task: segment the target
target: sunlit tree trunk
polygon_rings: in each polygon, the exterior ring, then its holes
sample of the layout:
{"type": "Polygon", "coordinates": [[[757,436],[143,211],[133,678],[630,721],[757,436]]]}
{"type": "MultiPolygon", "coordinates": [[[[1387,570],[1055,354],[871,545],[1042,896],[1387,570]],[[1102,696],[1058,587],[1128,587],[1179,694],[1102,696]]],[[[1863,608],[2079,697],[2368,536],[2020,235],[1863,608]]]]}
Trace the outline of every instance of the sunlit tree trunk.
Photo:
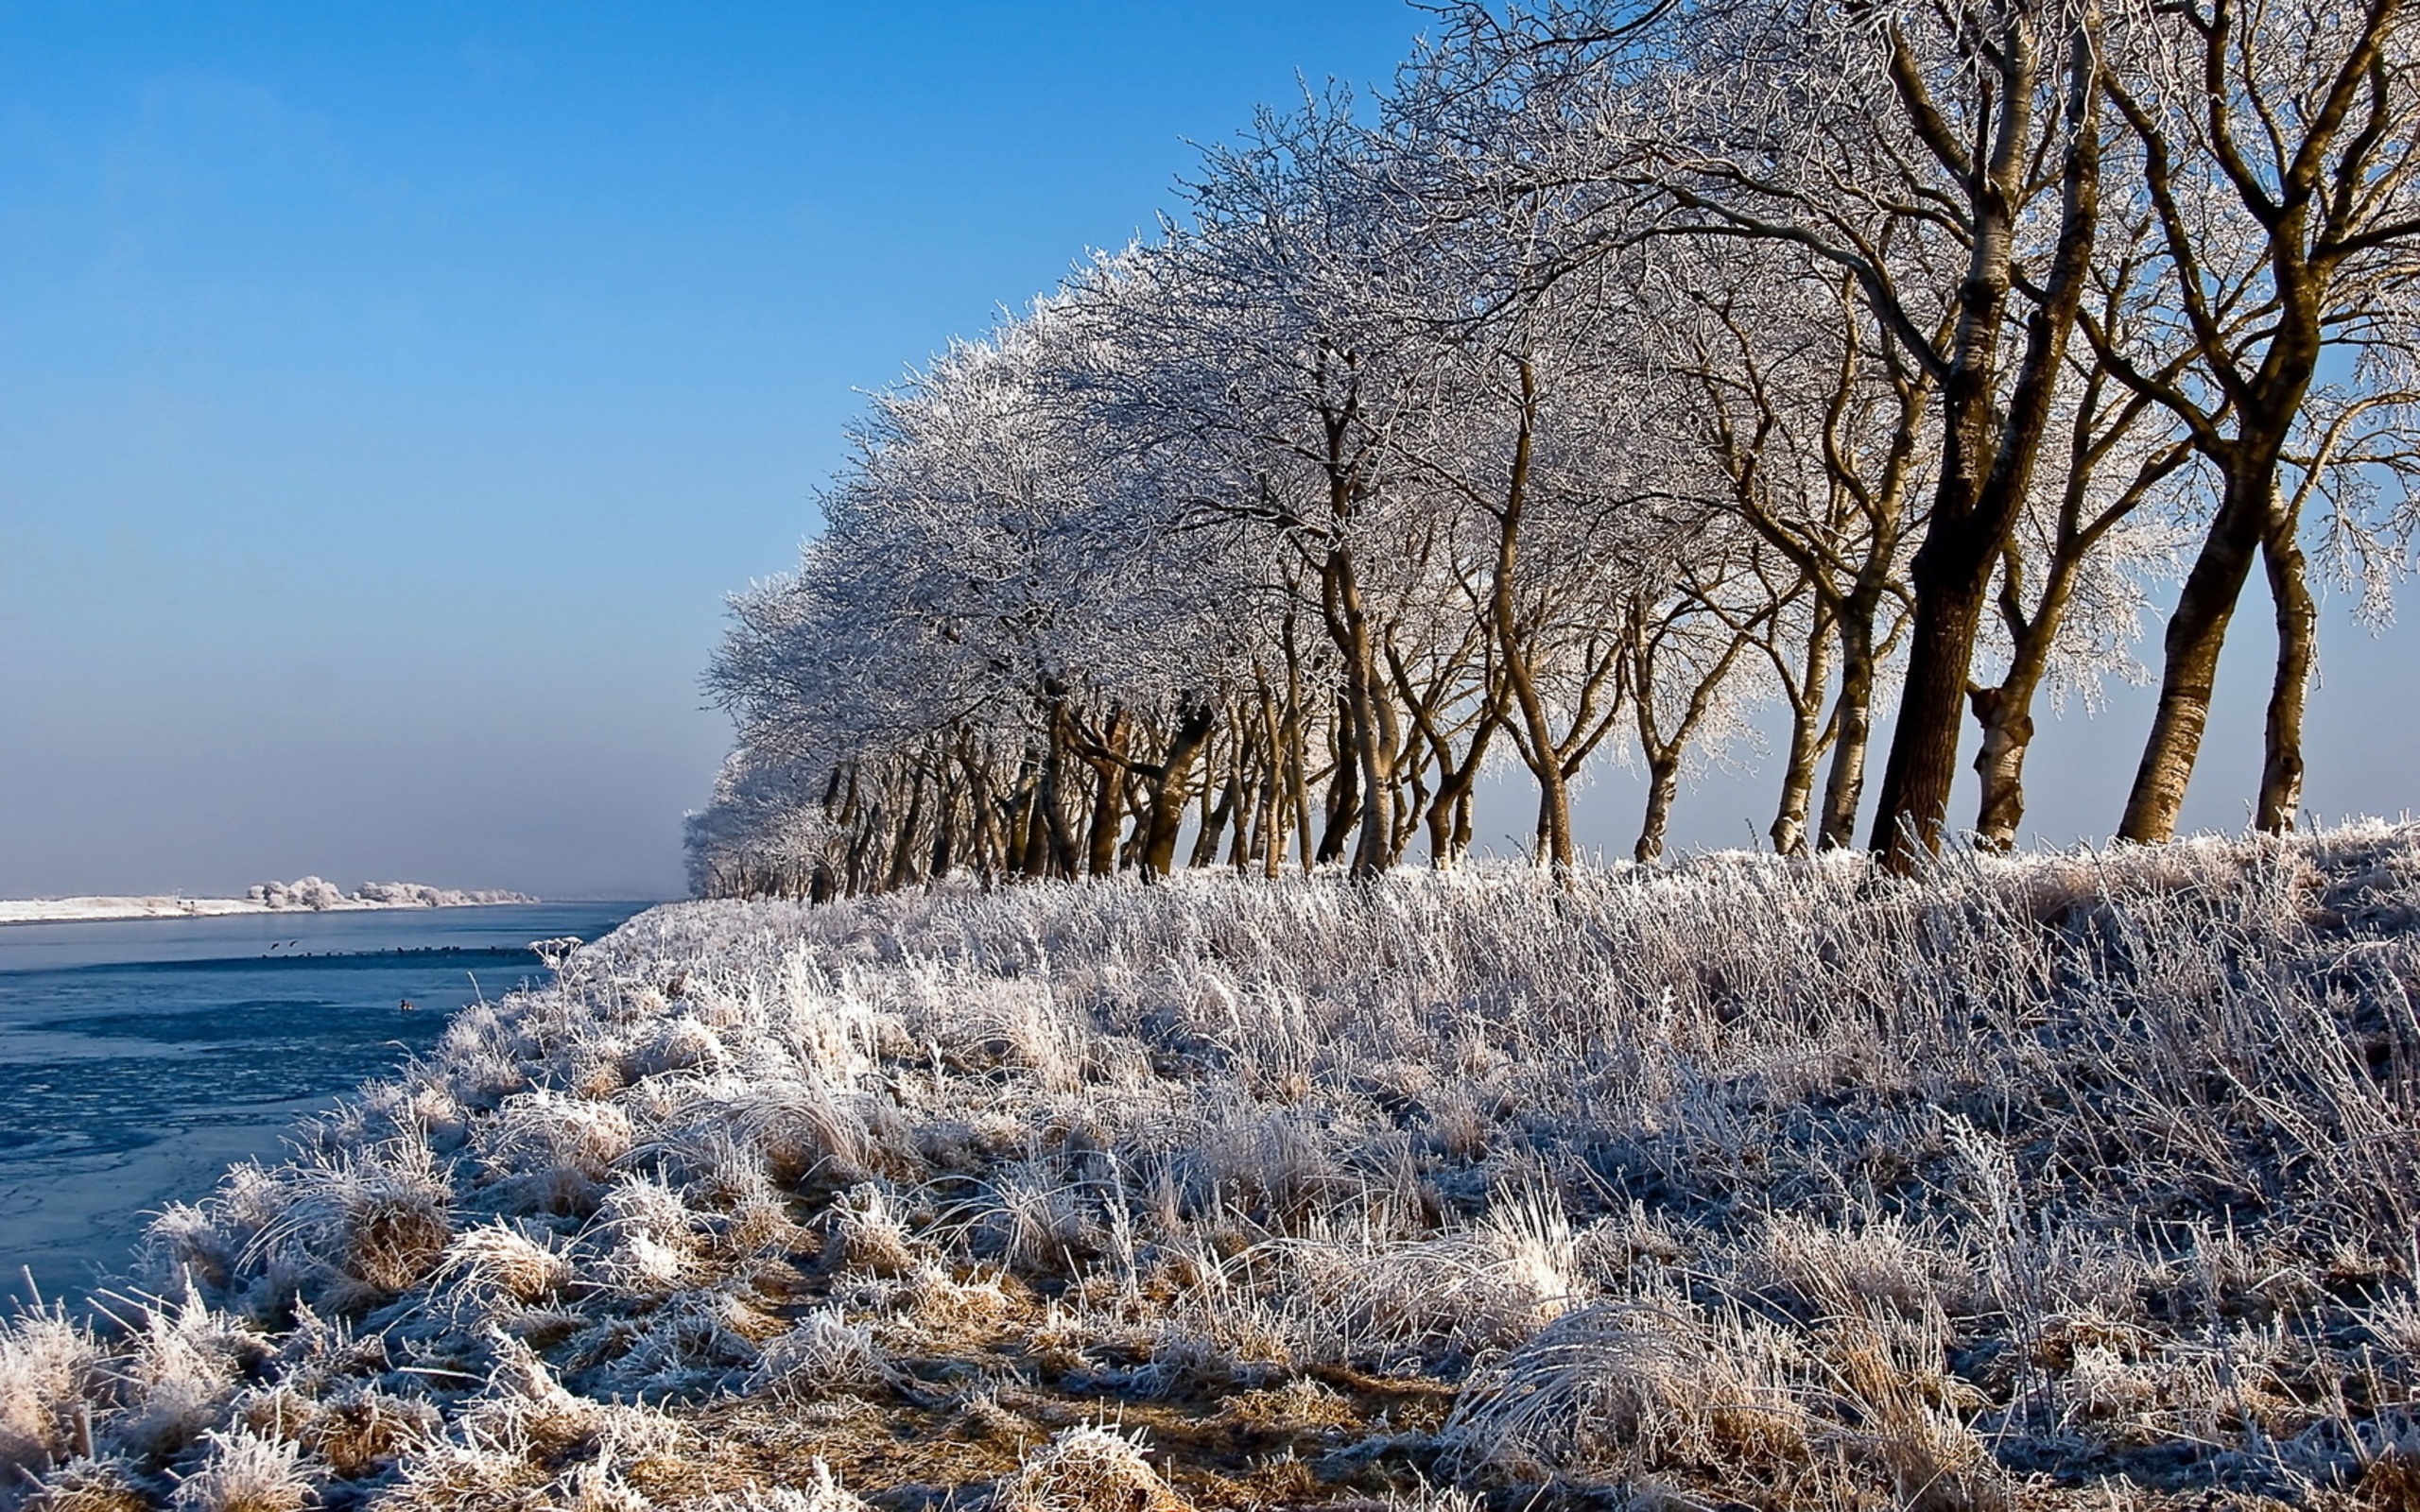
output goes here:
{"type": "Polygon", "coordinates": [[[2303,730],[2308,690],[2315,658],[2318,610],[2308,583],[2307,564],[2296,539],[2295,519],[2280,518],[2263,542],[2263,555],[2274,608],[2278,643],[2276,665],[2265,720],[2263,771],[2255,824],[2264,832],[2281,833],[2293,830],[2301,805],[2304,777],[2303,730]]]}

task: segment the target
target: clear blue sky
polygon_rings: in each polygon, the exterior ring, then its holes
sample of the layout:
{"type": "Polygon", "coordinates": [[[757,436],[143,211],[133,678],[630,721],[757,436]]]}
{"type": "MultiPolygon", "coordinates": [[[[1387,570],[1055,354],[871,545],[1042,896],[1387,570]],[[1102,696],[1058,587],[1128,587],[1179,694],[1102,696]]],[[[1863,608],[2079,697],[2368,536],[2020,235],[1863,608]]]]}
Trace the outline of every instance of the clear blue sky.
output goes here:
{"type": "MultiPolygon", "coordinates": [[[[0,5],[0,895],[222,889],[304,871],[620,897],[677,892],[680,814],[701,801],[729,731],[697,693],[728,591],[789,565],[863,389],[1046,286],[1087,247],[1119,244],[1166,206],[1194,140],[1223,136],[1306,76],[1379,79],[1430,18],[1393,0],[1166,4],[668,5],[0,5]]],[[[2313,800],[2323,810],[2406,805],[2403,750],[2355,737],[2412,729],[2406,641],[2367,645],[2335,626],[2313,800]]],[[[2143,720],[2130,706],[2107,725],[2049,727],[2043,742],[2045,833],[2105,833],[2143,720]]],[[[1681,839],[1730,843],[1763,822],[1764,787],[1716,782],[1684,807],[1681,839]]],[[[1582,800],[1601,844],[1626,844],[1630,785],[1613,777],[1582,800]]],[[[2195,818],[2238,823],[2249,778],[2197,783],[2195,818]]]]}
{"type": "Polygon", "coordinates": [[[696,691],[729,591],[790,565],[861,390],[1046,286],[1088,246],[1121,244],[1163,209],[1196,141],[1224,135],[1308,74],[1381,78],[1428,19],[1394,0],[1163,4],[87,4],[0,5],[0,895],[228,887],[306,870],[593,895],[676,892],[681,812],[702,801],[729,731],[696,691]]]}

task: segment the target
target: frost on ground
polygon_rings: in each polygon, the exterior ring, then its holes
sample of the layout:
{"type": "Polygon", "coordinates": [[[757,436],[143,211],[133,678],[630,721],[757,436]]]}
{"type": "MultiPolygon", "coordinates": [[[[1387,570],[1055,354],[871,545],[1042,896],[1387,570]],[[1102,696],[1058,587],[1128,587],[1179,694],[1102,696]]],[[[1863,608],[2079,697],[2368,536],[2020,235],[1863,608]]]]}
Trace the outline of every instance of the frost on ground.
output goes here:
{"type": "Polygon", "coordinates": [[[1878,877],[1857,856],[1808,864],[1734,856],[1553,882],[1530,870],[1273,883],[1214,878],[908,893],[823,906],[700,902],[658,908],[573,956],[552,987],[464,1010],[435,1055],[314,1125],[287,1164],[237,1167],[216,1193],[158,1221],[146,1287],[95,1327],[35,1312],[0,1333],[0,1495],[55,1508],[907,1508],[1716,1506],[2419,1505],[2420,829],[2362,826],[2309,837],[2004,861],[1955,857],[1919,885],[1878,877]]]}

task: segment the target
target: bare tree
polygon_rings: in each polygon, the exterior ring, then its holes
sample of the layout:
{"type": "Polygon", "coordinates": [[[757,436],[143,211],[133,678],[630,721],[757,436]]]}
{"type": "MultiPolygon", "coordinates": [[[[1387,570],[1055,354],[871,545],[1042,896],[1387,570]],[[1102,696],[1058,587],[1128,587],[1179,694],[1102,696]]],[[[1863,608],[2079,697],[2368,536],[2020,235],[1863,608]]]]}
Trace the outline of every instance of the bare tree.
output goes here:
{"type": "MultiPolygon", "coordinates": [[[[2342,438],[2330,421],[2313,437],[2308,403],[2332,343],[2409,342],[2408,295],[2420,245],[2420,94],[2406,0],[2368,0],[2351,5],[2211,0],[2160,9],[2149,65],[2112,77],[2110,94],[2141,155],[2143,200],[2160,233],[2159,306],[2175,310],[2175,331],[2160,335],[2191,347],[2194,366],[2171,378],[2110,331],[2088,326],[2115,373],[2173,413],[2221,477],[2219,503],[2167,627],[2159,705],[2118,832],[2126,839],[2153,842],[2171,835],[2199,749],[2224,634],[2256,554],[2266,553],[2278,613],[2279,661],[2271,700],[2257,824],[2270,831],[2289,827],[2301,799],[2301,718],[2317,622],[2298,540],[2308,487],[2280,488],[2281,473],[2297,471],[2318,479],[2342,438]]],[[[2404,390],[2395,364],[2356,363],[2356,375],[2404,390]]]]}

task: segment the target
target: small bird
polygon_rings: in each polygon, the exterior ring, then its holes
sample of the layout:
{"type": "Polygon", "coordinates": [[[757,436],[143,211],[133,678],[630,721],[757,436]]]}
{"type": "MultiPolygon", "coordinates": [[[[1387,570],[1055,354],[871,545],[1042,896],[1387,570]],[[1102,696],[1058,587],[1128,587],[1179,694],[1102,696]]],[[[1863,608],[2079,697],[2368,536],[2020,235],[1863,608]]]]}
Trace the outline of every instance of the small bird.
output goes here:
{"type": "Polygon", "coordinates": [[[406,1012],[416,1011],[418,1005],[408,999],[402,999],[399,1004],[399,1011],[406,1012]]]}

